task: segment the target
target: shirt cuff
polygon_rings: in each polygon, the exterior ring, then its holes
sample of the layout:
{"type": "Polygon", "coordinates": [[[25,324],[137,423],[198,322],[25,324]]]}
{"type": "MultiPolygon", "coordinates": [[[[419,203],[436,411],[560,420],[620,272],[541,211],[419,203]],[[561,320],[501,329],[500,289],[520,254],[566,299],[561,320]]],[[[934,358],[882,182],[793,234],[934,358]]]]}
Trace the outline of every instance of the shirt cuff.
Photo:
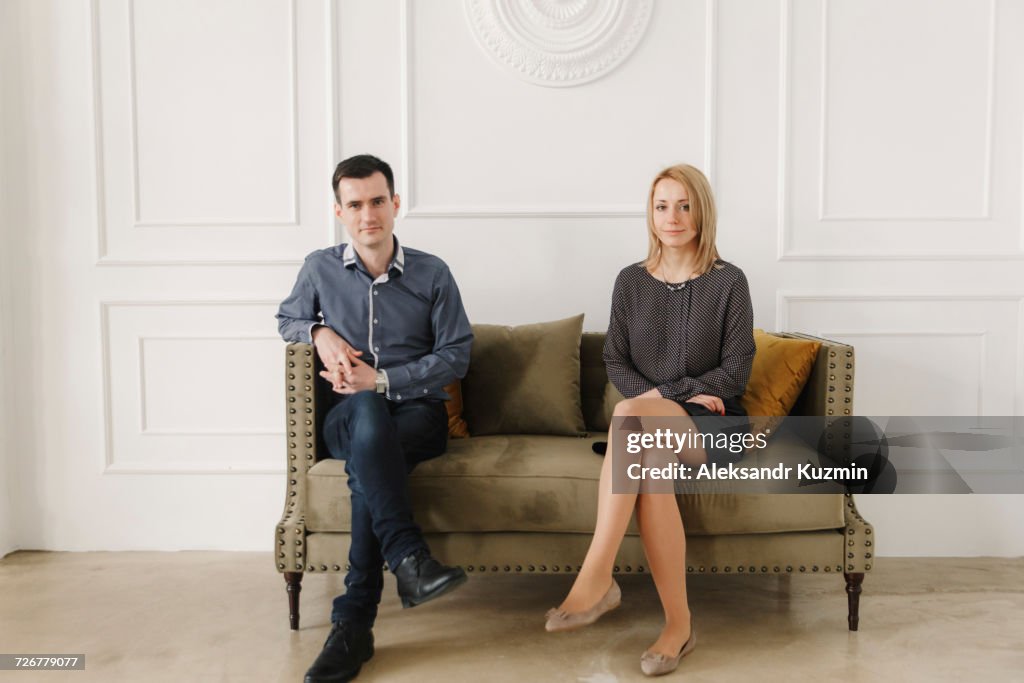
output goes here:
{"type": "Polygon", "coordinates": [[[382,369],[388,379],[388,389],[386,397],[391,400],[400,401],[411,396],[413,388],[409,386],[411,378],[408,369],[402,366],[398,366],[391,369],[390,371],[382,369]]]}

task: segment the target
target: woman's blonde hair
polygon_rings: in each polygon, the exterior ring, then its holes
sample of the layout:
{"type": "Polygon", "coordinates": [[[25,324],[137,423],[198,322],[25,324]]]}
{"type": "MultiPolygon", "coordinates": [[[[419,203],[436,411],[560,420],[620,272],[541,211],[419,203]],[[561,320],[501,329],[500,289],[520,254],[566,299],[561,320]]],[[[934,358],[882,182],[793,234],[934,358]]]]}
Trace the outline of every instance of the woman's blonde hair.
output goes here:
{"type": "Polygon", "coordinates": [[[650,187],[646,213],[649,239],[649,249],[647,258],[644,264],[651,273],[658,266],[662,253],[662,246],[655,229],[653,217],[653,202],[656,184],[664,179],[672,179],[682,184],[686,191],[697,232],[698,242],[696,272],[701,275],[709,271],[720,258],[716,245],[716,231],[717,215],[712,190],[706,177],[699,169],[687,164],[679,164],[664,169],[654,179],[650,187]]]}

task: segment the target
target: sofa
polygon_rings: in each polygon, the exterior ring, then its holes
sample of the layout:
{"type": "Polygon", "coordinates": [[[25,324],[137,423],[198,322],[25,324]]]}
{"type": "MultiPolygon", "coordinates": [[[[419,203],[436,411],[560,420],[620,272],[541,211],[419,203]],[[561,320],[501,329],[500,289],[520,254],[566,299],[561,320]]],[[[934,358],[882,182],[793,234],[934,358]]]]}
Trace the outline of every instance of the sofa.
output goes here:
{"type": "MultiPolygon", "coordinates": [[[[579,399],[586,430],[575,436],[513,433],[450,439],[446,454],[417,466],[410,478],[410,493],[416,517],[436,558],[475,574],[496,573],[548,574],[577,572],[585,555],[596,519],[597,485],[603,459],[592,450],[593,442],[607,440],[610,387],[602,358],[604,334],[585,333],[578,339],[579,399]]],[[[710,575],[842,574],[846,582],[849,630],[858,630],[861,583],[873,560],[873,527],[859,515],[852,494],[729,494],[710,491],[677,496],[687,535],[687,573],[710,575]]],[[[320,424],[335,399],[328,384],[319,378],[319,360],[312,345],[292,342],[285,348],[287,458],[287,480],[284,509],[275,534],[274,563],[286,582],[291,630],[299,628],[299,596],[303,575],[345,572],[349,543],[350,503],[343,462],[328,457],[320,435],[320,424]]],[[[823,416],[838,437],[853,413],[854,348],[819,338],[808,378],[789,414],[823,416]]],[[[757,457],[767,461],[803,462],[812,455],[815,445],[779,435],[757,457]]],[[[634,519],[620,548],[615,569],[619,573],[645,573],[646,561],[634,519]]],[[[468,407],[478,399],[471,384],[464,382],[462,399],[468,407]]],[[[778,338],[816,340],[807,334],[771,333],[778,338]]],[[[849,448],[830,434],[827,448],[849,448]]]]}

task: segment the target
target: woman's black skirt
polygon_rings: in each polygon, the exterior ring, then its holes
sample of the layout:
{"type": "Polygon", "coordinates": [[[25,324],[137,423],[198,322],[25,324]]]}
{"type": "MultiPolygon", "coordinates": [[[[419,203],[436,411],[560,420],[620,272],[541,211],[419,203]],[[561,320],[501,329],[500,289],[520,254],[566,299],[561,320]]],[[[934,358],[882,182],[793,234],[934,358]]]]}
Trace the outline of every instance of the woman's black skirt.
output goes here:
{"type": "MultiPolygon", "coordinates": [[[[745,449],[731,448],[727,444],[734,443],[745,434],[749,434],[751,429],[747,413],[737,397],[723,399],[725,415],[719,415],[696,403],[677,401],[680,406],[692,417],[698,430],[703,434],[713,437],[714,445],[705,448],[709,464],[721,465],[739,461],[743,456],[745,449]],[[731,436],[736,434],[741,436],[731,436]]],[[[709,443],[706,438],[704,444],[709,443]]]]}

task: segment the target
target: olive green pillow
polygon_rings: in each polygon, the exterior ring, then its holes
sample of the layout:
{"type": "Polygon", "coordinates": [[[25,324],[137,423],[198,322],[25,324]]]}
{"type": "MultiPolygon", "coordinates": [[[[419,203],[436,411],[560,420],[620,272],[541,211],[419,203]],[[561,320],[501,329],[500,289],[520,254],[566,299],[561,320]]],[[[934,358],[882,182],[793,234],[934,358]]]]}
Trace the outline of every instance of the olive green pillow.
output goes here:
{"type": "Polygon", "coordinates": [[[580,394],[580,346],[583,314],[563,320],[512,327],[493,325],[473,325],[474,339],[468,373],[462,381],[464,409],[463,413],[472,435],[505,434],[530,434],[579,435],[585,431],[580,394]]]}

